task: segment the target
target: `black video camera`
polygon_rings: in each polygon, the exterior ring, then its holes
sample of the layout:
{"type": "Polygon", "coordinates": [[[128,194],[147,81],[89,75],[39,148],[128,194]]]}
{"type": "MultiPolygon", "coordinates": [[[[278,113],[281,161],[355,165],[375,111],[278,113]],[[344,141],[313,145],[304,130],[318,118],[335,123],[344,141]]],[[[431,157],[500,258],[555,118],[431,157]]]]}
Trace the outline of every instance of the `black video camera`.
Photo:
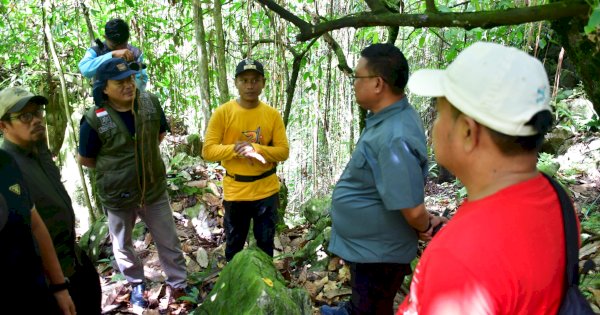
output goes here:
{"type": "Polygon", "coordinates": [[[136,71],[139,71],[146,68],[147,67],[145,63],[134,61],[130,62],[128,64],[129,69],[136,71]]]}

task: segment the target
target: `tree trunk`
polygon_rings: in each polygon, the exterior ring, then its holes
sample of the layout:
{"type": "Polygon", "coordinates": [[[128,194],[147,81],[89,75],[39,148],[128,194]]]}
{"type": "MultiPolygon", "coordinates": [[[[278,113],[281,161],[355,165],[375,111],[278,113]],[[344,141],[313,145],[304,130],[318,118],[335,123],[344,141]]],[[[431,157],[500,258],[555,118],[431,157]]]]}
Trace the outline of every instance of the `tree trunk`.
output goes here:
{"type": "Polygon", "coordinates": [[[220,75],[217,76],[218,80],[218,85],[220,93],[219,100],[221,104],[227,102],[230,98],[228,90],[227,79],[229,75],[226,68],[225,53],[225,47],[226,49],[222,23],[222,19],[221,0],[214,0],[213,18],[215,26],[216,34],[216,49],[217,71],[220,75]]]}
{"type": "Polygon", "coordinates": [[[589,99],[593,104],[595,112],[600,115],[600,82],[597,77],[600,72],[600,62],[599,43],[592,42],[583,32],[584,25],[587,25],[587,19],[576,18],[564,19],[555,21],[551,23],[552,29],[557,33],[559,42],[564,48],[571,61],[575,66],[578,74],[582,81],[584,89],[589,99]]]}
{"type": "Polygon", "coordinates": [[[201,111],[203,114],[203,120],[200,127],[200,134],[204,134],[207,125],[211,115],[210,106],[210,101],[211,97],[210,92],[208,62],[206,44],[206,35],[205,33],[203,15],[201,3],[199,0],[194,0],[194,18],[195,34],[196,48],[198,60],[198,72],[200,85],[199,87],[201,98],[201,111]]]}
{"type": "Polygon", "coordinates": [[[95,46],[95,36],[94,29],[89,16],[89,10],[87,6],[82,2],[79,4],[81,5],[85,21],[88,29],[88,33],[91,46],[95,46]]]}
{"type": "MultiPolygon", "coordinates": [[[[66,116],[69,120],[71,127],[72,137],[68,138],[72,140],[72,148],[77,148],[76,137],[76,131],[74,127],[69,106],[66,82],[64,76],[64,72],[57,55],[54,47],[54,43],[47,17],[47,3],[43,0],[42,3],[42,11],[43,15],[42,18],[44,26],[44,32],[47,39],[49,48],[60,80],[64,109],[66,116]]],[[[86,203],[88,208],[90,223],[95,222],[96,218],[90,199],[83,171],[81,164],[77,163],[86,203]]],[[[78,161],[77,157],[75,160],[78,161]]]]}

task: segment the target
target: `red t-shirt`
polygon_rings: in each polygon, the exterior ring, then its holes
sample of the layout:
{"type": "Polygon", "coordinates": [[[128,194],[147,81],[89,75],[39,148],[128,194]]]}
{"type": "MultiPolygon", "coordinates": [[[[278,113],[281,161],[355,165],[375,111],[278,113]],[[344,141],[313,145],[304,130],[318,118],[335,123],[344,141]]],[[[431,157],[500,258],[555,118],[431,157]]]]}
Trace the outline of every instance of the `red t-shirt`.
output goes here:
{"type": "Polygon", "coordinates": [[[558,198],[552,186],[543,176],[539,176],[506,188],[486,198],[474,201],[465,201],[451,220],[428,245],[414,273],[409,294],[397,311],[397,315],[420,314],[464,315],[473,314],[556,314],[564,292],[565,258],[565,248],[562,212],[558,198]]]}

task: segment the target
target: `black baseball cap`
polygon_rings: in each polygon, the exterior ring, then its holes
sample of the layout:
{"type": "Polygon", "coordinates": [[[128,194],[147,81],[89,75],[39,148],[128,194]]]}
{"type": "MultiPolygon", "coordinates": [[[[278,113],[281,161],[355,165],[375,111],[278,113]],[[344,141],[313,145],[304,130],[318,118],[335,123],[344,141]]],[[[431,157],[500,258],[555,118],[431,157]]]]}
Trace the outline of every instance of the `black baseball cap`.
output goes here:
{"type": "Polygon", "coordinates": [[[236,77],[243,72],[252,70],[257,72],[264,76],[264,69],[263,65],[259,62],[255,60],[251,59],[245,59],[238,63],[238,64],[236,68],[235,77],[236,77]]]}
{"type": "Polygon", "coordinates": [[[127,42],[130,36],[129,27],[127,23],[123,20],[119,18],[115,18],[107,22],[105,26],[105,34],[106,38],[112,42],[117,45],[127,42]]]}

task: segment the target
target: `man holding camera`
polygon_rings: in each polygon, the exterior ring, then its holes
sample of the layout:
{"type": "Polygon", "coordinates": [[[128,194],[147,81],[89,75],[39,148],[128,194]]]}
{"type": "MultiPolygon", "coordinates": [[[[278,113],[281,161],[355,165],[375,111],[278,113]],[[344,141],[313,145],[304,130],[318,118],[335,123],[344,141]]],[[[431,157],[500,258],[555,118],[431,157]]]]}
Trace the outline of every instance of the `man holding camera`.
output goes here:
{"type": "Polygon", "coordinates": [[[99,196],[107,216],[112,240],[114,256],[120,270],[132,287],[130,301],[133,306],[145,308],[148,304],[145,294],[144,266],[135,252],[132,241],[132,233],[135,222],[138,216],[144,221],[155,242],[161,265],[167,277],[166,281],[170,298],[174,300],[187,293],[187,271],[181,245],[177,235],[168,196],[166,190],[166,173],[159,149],[159,145],[168,130],[168,125],[163,111],[156,96],[148,93],[137,91],[133,76],[139,72],[130,69],[126,61],[120,58],[111,58],[100,65],[96,73],[93,94],[96,106],[88,110],[81,121],[80,132],[79,160],[82,165],[96,169],[95,178],[99,196]]]}
{"type": "Polygon", "coordinates": [[[126,22],[119,18],[115,18],[107,22],[105,26],[105,41],[101,43],[100,39],[96,39],[97,46],[89,48],[83,58],[79,63],[79,68],[82,74],[87,78],[91,78],[95,75],[98,68],[102,63],[111,58],[121,58],[130,63],[130,68],[139,72],[136,76],[136,82],[137,86],[140,91],[145,91],[148,78],[143,61],[143,55],[140,49],[127,43],[130,36],[129,27],[126,22]]]}

